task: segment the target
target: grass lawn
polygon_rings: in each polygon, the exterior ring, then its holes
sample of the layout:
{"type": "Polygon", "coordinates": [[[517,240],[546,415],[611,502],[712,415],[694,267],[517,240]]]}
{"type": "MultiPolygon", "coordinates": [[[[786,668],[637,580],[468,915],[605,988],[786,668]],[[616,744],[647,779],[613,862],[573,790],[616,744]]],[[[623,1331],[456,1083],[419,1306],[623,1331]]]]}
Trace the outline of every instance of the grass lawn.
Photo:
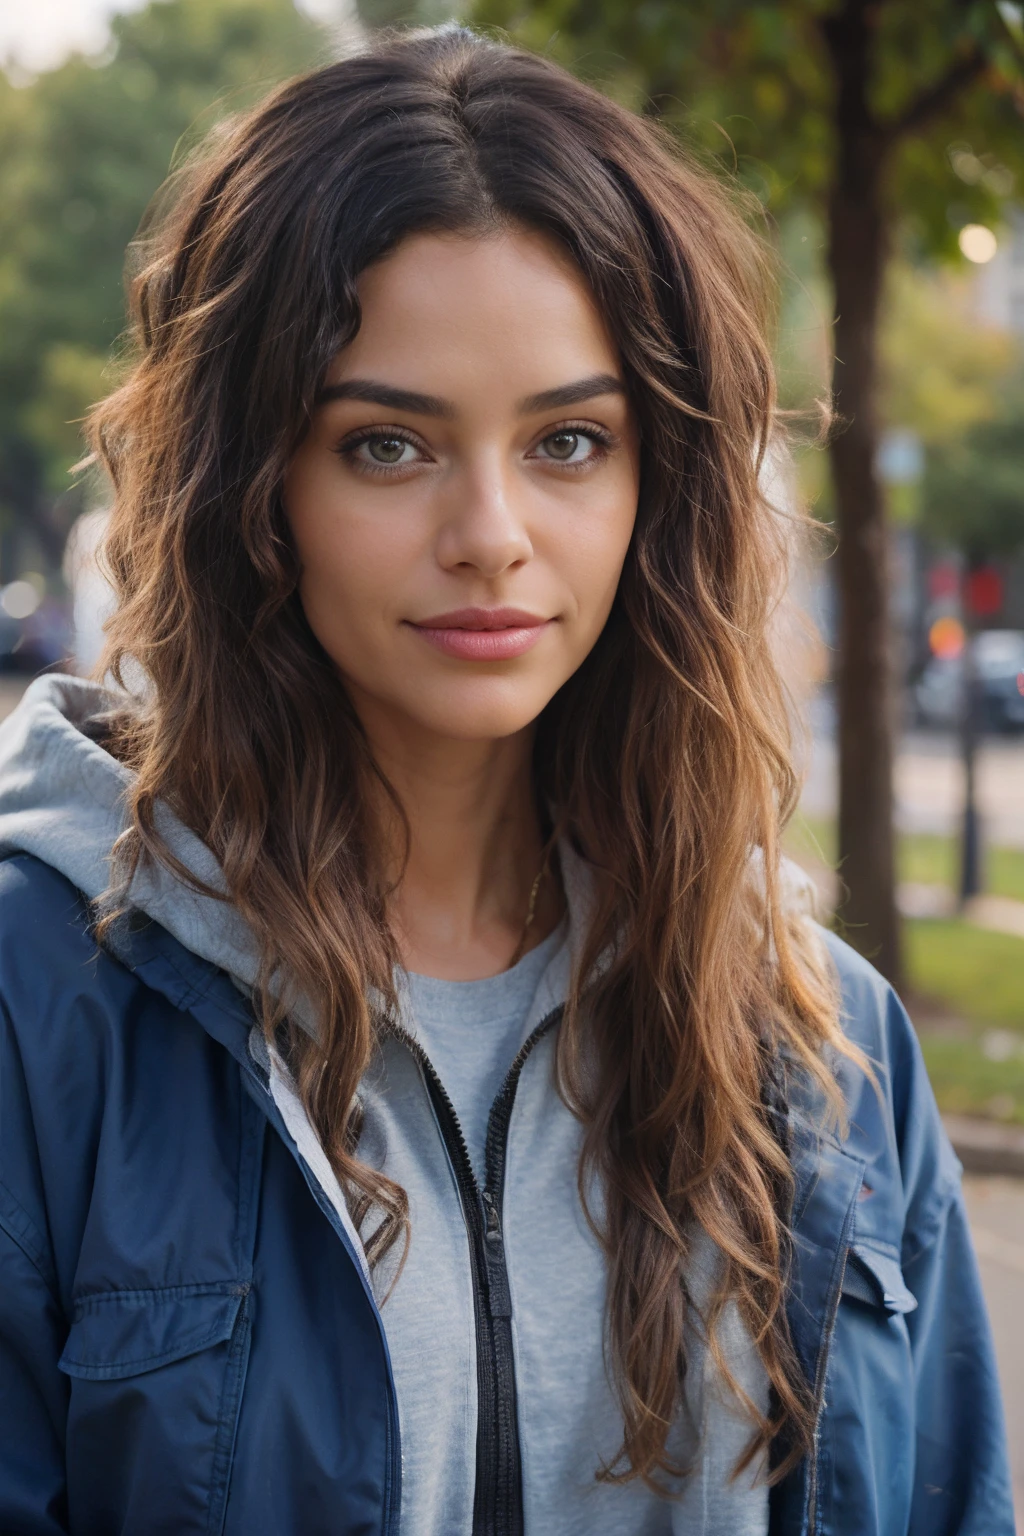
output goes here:
{"type": "MultiPolygon", "coordinates": [[[[958,847],[955,839],[931,834],[900,834],[897,843],[898,879],[902,882],[956,886],[958,875],[958,847]]],[[[798,861],[808,858],[833,866],[836,858],[835,822],[797,816],[790,823],[785,840],[787,851],[798,861]]],[[[1024,901],[1024,850],[999,847],[985,849],[984,886],[987,893],[1024,901]]]]}
{"type": "Polygon", "coordinates": [[[977,1040],[967,1040],[945,1035],[921,1033],[920,1040],[929,1075],[940,1109],[947,1113],[974,1115],[1024,1125],[1024,1052],[1007,1062],[988,1060],[977,1040]]]}
{"type": "Polygon", "coordinates": [[[947,1112],[990,1115],[1024,1124],[1024,939],[976,928],[954,919],[939,921],[911,920],[905,926],[907,976],[911,988],[910,1013],[920,1022],[919,1035],[932,1083],[941,1108],[947,1112]],[[937,1002],[963,1025],[930,1031],[928,1000],[937,1002]]]}
{"type": "MultiPolygon", "coordinates": [[[[955,919],[906,921],[904,928],[910,1011],[918,1025],[922,1047],[940,1107],[947,1112],[988,1115],[1024,1124],[1024,939],[977,928],[955,919]]],[[[957,878],[957,849],[954,839],[930,835],[901,835],[898,844],[898,876],[901,881],[954,886],[957,878]]],[[[796,818],[787,831],[786,850],[799,862],[831,865],[835,857],[835,824],[796,818]]],[[[1024,901],[1024,850],[997,848],[987,850],[985,885],[987,892],[1024,901]]]]}
{"type": "Polygon", "coordinates": [[[906,972],[912,992],[939,1000],[950,1012],[983,1027],[1019,1031],[1024,1045],[1024,939],[975,927],[955,919],[945,920],[912,920],[905,923],[906,972]]]}

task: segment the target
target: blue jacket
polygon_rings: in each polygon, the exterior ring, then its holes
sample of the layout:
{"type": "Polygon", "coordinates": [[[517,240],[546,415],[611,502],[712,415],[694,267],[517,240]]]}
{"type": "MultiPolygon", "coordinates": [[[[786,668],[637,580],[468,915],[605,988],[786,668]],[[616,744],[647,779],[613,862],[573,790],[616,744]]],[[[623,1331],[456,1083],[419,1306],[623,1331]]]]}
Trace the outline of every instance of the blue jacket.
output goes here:
{"type": "MultiPolygon", "coordinates": [[[[291,1142],[249,1043],[253,1015],[232,981],[150,921],[129,934],[117,958],[96,949],[84,900],[60,874],[29,855],[0,863],[0,1529],[8,1536],[222,1533],[238,1536],[397,1533],[401,1493],[397,1413],[381,1321],[348,1236],[291,1142]]],[[[942,1131],[911,1027],[899,1002],[870,966],[833,939],[849,1032],[878,1064],[882,1095],[848,1068],[849,1135],[818,1135],[795,1093],[787,1114],[796,1185],[790,1319],[798,1354],[821,1407],[813,1455],[771,1493],[772,1533],[1013,1536],[1002,1417],[989,1332],[961,1200],[958,1166],[942,1131]]]]}

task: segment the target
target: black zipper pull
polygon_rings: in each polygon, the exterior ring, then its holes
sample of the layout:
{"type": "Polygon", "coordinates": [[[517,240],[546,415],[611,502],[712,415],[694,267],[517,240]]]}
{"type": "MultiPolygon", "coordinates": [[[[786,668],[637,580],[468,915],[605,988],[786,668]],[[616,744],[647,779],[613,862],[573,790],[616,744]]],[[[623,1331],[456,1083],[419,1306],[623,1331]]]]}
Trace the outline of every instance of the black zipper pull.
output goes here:
{"type": "Polygon", "coordinates": [[[485,1220],[485,1239],[491,1243],[500,1243],[502,1239],[500,1220],[496,1202],[490,1190],[483,1190],[482,1195],[485,1220]]]}
{"type": "Polygon", "coordinates": [[[484,1253],[487,1271],[489,1308],[492,1318],[511,1318],[511,1299],[503,1245],[503,1239],[497,1203],[492,1192],[485,1190],[481,1196],[485,1217],[484,1240],[484,1253]]]}

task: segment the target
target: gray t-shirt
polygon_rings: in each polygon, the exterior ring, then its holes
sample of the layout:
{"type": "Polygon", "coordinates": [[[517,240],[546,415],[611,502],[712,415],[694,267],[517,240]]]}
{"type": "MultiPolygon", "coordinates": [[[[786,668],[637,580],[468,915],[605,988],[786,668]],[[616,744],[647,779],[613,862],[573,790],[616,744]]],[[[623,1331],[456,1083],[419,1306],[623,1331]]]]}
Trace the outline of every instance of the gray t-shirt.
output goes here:
{"type": "Polygon", "coordinates": [[[442,980],[415,973],[405,973],[409,1010],[408,1024],[425,1051],[451,1099],[465,1137],[475,1175],[482,1188],[486,1182],[485,1150],[489,1111],[525,1038],[525,1027],[542,974],[566,935],[562,924],[547,939],[526,954],[513,968],[488,978],[469,981],[442,980]]]}
{"type": "MultiPolygon", "coordinates": [[[[556,1091],[554,1064],[556,1034],[547,1032],[524,1063],[509,1124],[502,1219],[511,1301],[526,1536],[766,1536],[768,1495],[756,1464],[734,1481],[730,1474],[750,1435],[750,1423],[726,1395],[698,1326],[689,1331],[684,1402],[670,1435],[669,1454],[697,1465],[671,1500],[661,1498],[642,1483],[608,1484],[595,1475],[615,1460],[622,1440],[622,1411],[609,1374],[605,1325],[607,1268],[603,1250],[581,1207],[577,1185],[583,1129],[556,1091]]],[[[385,1035],[359,1090],[364,1116],[358,1154],[406,1189],[411,1239],[400,1273],[398,1247],[372,1272],[395,1380],[402,1444],[401,1536],[471,1536],[477,1421],[476,1346],[471,1254],[458,1191],[417,1061],[398,1034],[385,1035]]],[[[586,909],[567,856],[562,859],[570,910],[566,927],[503,975],[468,984],[399,973],[400,1022],[427,1053],[460,1119],[474,1168],[482,1174],[488,1112],[520,1045],[566,996],[586,909]]],[[[721,1320],[719,1341],[733,1374],[753,1400],[768,1408],[767,1378],[733,1301],[721,1320]]],[[[687,1258],[686,1287],[702,1311],[715,1285],[720,1254],[699,1232],[687,1258]]],[[[598,1222],[603,1210],[601,1190],[592,1185],[587,1198],[598,1222]]]]}

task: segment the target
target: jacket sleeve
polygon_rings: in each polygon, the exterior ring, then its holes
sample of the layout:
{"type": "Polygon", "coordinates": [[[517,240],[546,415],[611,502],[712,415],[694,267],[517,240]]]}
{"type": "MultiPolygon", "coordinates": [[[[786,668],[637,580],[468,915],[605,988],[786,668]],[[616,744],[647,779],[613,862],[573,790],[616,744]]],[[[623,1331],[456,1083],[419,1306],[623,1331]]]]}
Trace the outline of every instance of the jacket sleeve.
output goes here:
{"type": "Polygon", "coordinates": [[[914,1361],[916,1401],[916,1468],[909,1536],[1012,1536],[1015,1528],[1009,1488],[1005,1428],[992,1339],[961,1191],[957,1190],[947,1208],[942,1225],[929,1244],[903,1265],[905,1278],[919,1305],[907,1318],[914,1361]]]}

